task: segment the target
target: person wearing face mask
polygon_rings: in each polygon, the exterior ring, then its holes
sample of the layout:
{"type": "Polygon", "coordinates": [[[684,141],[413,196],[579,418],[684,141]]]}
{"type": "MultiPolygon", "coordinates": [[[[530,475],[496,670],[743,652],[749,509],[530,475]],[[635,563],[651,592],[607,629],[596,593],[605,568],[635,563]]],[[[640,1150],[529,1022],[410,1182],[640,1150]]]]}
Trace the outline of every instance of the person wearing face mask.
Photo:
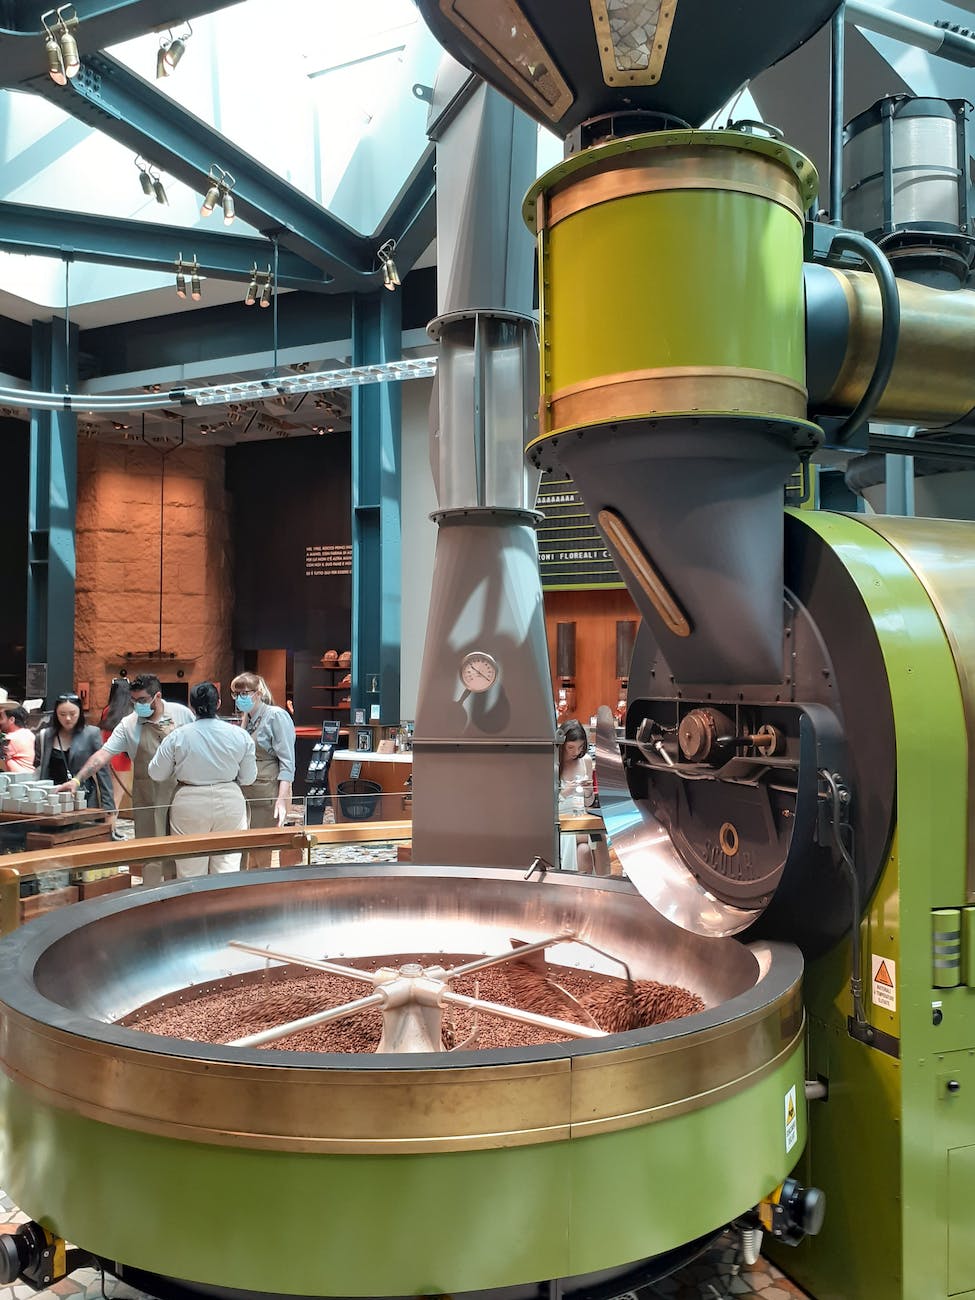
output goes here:
{"type": "MultiPolygon", "coordinates": [[[[256,674],[246,672],[237,675],[231,682],[236,708],[242,716],[242,724],[255,743],[257,766],[256,781],[243,787],[249,815],[249,824],[252,829],[283,825],[290,805],[295,768],[295,726],[287,710],[274,705],[273,698],[265,680],[256,674]]],[[[250,850],[244,869],[254,869],[270,866],[271,850],[250,850]]]]}
{"type": "MultiPolygon", "coordinates": [[[[122,718],[100,749],[87,760],[73,780],[60,788],[69,788],[75,783],[80,783],[110,762],[113,756],[125,752],[132,761],[132,812],[136,839],[169,834],[169,811],[176,788],[175,776],[155,782],[149,775],[149,764],[165,738],[175,729],[194,722],[194,715],[185,705],[163,700],[159,678],[150,674],[142,674],[130,680],[130,696],[134,711],[122,718]]],[[[176,870],[171,860],[147,862],[143,864],[143,878],[151,877],[155,883],[176,870]]]]}

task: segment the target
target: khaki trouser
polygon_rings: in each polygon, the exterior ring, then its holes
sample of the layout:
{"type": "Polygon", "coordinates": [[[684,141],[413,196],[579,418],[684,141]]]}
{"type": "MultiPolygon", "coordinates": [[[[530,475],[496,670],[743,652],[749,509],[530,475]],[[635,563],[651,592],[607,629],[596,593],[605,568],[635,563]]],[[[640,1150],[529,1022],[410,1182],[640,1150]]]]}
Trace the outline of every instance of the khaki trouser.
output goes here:
{"type": "MultiPolygon", "coordinates": [[[[223,782],[210,785],[179,785],[172,804],[170,822],[172,833],[178,835],[192,835],[224,831],[243,830],[247,828],[246,806],[240,786],[235,782],[223,782]]],[[[180,858],[176,863],[177,876],[181,879],[209,874],[231,872],[239,869],[241,854],[237,852],[180,858]]]]}

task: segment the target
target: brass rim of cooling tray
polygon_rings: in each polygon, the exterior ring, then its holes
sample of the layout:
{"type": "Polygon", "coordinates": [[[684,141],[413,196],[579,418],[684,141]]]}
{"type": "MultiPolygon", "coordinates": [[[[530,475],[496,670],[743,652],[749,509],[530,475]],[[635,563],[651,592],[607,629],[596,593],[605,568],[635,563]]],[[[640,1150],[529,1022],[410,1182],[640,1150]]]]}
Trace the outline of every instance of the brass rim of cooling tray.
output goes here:
{"type": "Polygon", "coordinates": [[[245,1049],[224,1049],[225,1059],[194,1057],[190,1042],[185,1057],[119,1046],[49,1025],[0,1004],[4,1071],[36,1100],[115,1127],[203,1143],[267,1149],[358,1154],[413,1153],[532,1145],[640,1126],[715,1104],[756,1084],[801,1046],[804,1022],[800,996],[801,958],[785,948],[757,987],[709,1012],[638,1033],[652,1040],[629,1046],[634,1034],[609,1037],[605,1051],[474,1067],[366,1070],[336,1067],[334,1054],[317,1066],[274,1065],[268,1054],[245,1049]],[[736,1005],[753,999],[765,988],[770,1001],[731,1019],[736,1005]]]}

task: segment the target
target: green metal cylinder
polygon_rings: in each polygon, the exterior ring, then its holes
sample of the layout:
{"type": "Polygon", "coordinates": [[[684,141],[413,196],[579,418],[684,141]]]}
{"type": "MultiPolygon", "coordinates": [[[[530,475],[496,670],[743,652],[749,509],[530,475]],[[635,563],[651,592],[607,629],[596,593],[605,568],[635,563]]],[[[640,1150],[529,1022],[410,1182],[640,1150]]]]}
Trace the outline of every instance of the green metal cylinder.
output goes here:
{"type": "Polygon", "coordinates": [[[370,1296],[453,1293],[581,1274],[652,1256],[719,1228],[773,1190],[791,1170],[805,1143],[804,1025],[798,1023],[795,1036],[771,1068],[732,1095],[698,1110],[661,1116],[654,1123],[575,1140],[512,1148],[399,1155],[350,1156],[198,1144],[100,1123],[46,1103],[0,1074],[4,1187],[19,1206],[54,1232],[97,1254],[147,1271],[226,1287],[298,1295],[370,1296]],[[689,1160],[708,1170],[707,1178],[688,1176],[689,1160]]]}
{"type": "Polygon", "coordinates": [[[806,413],[803,275],[803,212],[818,183],[814,167],[799,153],[776,141],[737,132],[677,131],[619,140],[574,157],[540,178],[526,200],[526,216],[539,239],[541,298],[542,390],[539,442],[565,431],[607,421],[702,412],[803,421],[806,413]]]}

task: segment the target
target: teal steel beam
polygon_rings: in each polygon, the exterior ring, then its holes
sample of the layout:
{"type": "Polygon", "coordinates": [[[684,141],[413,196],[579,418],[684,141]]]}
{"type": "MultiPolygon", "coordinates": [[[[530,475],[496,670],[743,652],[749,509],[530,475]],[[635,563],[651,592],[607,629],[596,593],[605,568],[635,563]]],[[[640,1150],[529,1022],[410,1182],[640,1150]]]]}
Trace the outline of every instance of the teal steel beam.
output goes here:
{"type": "MultiPolygon", "coordinates": [[[[75,523],[77,496],[77,461],[76,416],[69,411],[31,410],[28,527],[27,657],[29,665],[46,665],[46,696],[74,688],[75,564],[75,523]]],[[[78,327],[72,326],[66,339],[65,322],[57,319],[32,322],[32,388],[42,391],[65,392],[76,388],[78,327]]]]}
{"type": "Polygon", "coordinates": [[[203,195],[209,186],[208,171],[214,163],[236,178],[233,193],[237,216],[268,238],[277,238],[280,248],[289,249],[335,278],[337,288],[369,292],[383,283],[373,238],[361,235],[217,131],[110,56],[100,53],[82,59],[81,71],[67,86],[59,87],[43,74],[22,87],[48,99],[61,109],[126,146],[203,195]]]}
{"type": "MultiPolygon", "coordinates": [[[[361,708],[368,720],[377,705],[381,723],[392,726],[400,722],[401,573],[401,382],[385,382],[360,386],[352,390],[352,717],[361,708]]],[[[352,332],[354,366],[399,360],[401,356],[401,294],[385,292],[355,299],[352,332]]]]}
{"type": "Polygon", "coordinates": [[[411,176],[401,191],[394,205],[375,234],[375,241],[378,247],[391,238],[395,240],[395,262],[400,275],[405,276],[436,236],[436,146],[430,143],[419,160],[411,176]]]}
{"type": "MultiPolygon", "coordinates": [[[[174,272],[178,253],[186,266],[195,259],[203,276],[248,283],[255,263],[262,270],[273,263],[273,246],[269,240],[225,235],[221,230],[184,230],[152,222],[111,218],[13,203],[0,203],[0,249],[17,253],[61,257],[68,253],[74,261],[174,272]]],[[[279,250],[277,284],[281,288],[322,291],[332,287],[331,279],[323,270],[285,248],[279,250]]]]}

